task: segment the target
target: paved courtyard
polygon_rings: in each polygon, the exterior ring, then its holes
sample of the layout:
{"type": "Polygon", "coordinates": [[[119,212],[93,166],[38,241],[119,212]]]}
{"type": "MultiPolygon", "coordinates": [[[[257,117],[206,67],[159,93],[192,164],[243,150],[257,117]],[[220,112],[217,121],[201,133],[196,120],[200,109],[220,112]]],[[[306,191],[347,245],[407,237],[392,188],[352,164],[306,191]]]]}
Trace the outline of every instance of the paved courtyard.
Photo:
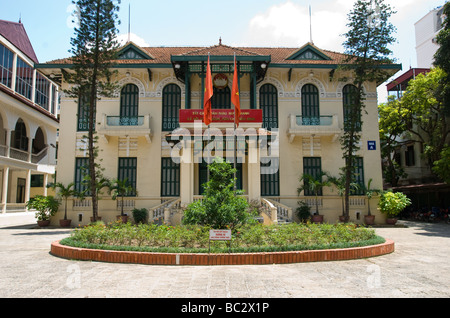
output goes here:
{"type": "Polygon", "coordinates": [[[49,255],[50,243],[68,236],[71,230],[57,228],[37,229],[33,214],[0,215],[0,298],[90,298],[94,297],[107,298],[123,297],[128,298],[266,298],[404,298],[450,298],[450,224],[440,223],[433,224],[401,221],[406,227],[382,227],[375,229],[379,235],[395,241],[396,251],[391,254],[374,258],[348,261],[308,263],[281,265],[217,266],[198,267],[194,266],[155,266],[71,261],[49,255]]]}

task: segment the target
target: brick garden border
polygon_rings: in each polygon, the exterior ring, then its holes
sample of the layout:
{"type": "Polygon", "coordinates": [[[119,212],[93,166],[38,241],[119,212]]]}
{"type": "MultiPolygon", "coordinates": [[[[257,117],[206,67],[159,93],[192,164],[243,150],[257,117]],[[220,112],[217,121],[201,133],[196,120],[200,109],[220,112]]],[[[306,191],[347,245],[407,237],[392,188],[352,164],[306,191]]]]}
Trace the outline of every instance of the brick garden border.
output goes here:
{"type": "Polygon", "coordinates": [[[276,264],[283,264],[309,262],[330,261],[347,260],[367,258],[388,254],[395,251],[394,241],[386,239],[385,243],[377,245],[351,248],[302,251],[249,253],[218,254],[158,253],[119,251],[98,250],[79,248],[61,245],[58,241],[51,244],[51,254],[66,259],[115,263],[125,263],[155,265],[198,265],[202,266],[215,265],[253,265],[276,264]]]}

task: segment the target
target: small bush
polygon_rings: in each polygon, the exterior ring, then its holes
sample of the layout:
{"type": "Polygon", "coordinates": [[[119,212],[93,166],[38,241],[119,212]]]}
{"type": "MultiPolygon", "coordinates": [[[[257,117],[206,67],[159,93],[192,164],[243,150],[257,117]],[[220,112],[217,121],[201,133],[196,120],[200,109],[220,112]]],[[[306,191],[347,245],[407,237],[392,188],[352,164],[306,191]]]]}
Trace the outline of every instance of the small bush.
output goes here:
{"type": "Polygon", "coordinates": [[[148,218],[148,210],[145,208],[140,209],[134,208],[132,211],[133,218],[136,223],[146,223],[148,218]]]}

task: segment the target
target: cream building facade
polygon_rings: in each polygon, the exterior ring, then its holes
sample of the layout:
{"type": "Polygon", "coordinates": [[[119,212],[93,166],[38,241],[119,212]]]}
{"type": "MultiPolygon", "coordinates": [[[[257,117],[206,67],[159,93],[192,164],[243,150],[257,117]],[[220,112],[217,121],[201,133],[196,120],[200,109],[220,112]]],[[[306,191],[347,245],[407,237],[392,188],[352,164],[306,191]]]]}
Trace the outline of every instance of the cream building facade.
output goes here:
{"type": "MultiPolygon", "coordinates": [[[[234,56],[238,62],[240,95],[242,113],[236,145],[237,187],[243,190],[249,201],[261,206],[262,214],[266,222],[296,221],[295,210],[300,199],[315,207],[315,198],[307,193],[296,194],[303,173],[315,174],[322,170],[337,177],[344,164],[339,138],[343,131],[351,75],[338,69],[344,58],[343,54],[319,49],[310,42],[299,48],[284,48],[230,47],[221,43],[210,47],[140,47],[131,42],[122,47],[115,68],[119,71],[116,80],[120,87],[113,98],[103,98],[98,102],[96,116],[96,130],[99,137],[99,156],[106,178],[128,179],[137,190],[133,196],[127,197],[124,203],[128,216],[133,208],[147,208],[150,212],[150,221],[160,220],[177,225],[182,217],[183,208],[192,201],[202,199],[202,185],[207,179],[207,161],[216,155],[234,161],[233,134],[234,107],[229,100],[232,85],[234,56]],[[209,128],[201,123],[206,64],[209,55],[214,83],[213,110],[213,122],[209,128]],[[342,81],[344,77],[349,78],[348,82],[342,81]]],[[[77,188],[82,189],[81,167],[86,164],[87,152],[83,140],[86,133],[86,121],[81,108],[76,101],[63,95],[61,99],[61,124],[57,181],[67,184],[75,182],[77,188]]],[[[361,149],[358,153],[358,182],[366,184],[371,178],[373,187],[382,188],[377,106],[377,83],[365,83],[366,112],[362,114],[363,123],[361,149]]],[[[326,187],[318,199],[318,204],[326,222],[334,223],[342,213],[341,198],[334,187],[326,187]]],[[[73,198],[70,203],[69,217],[77,224],[87,224],[92,213],[89,199],[81,200],[73,198]]],[[[99,214],[105,221],[113,221],[120,212],[120,200],[114,202],[106,192],[99,202],[99,214]]],[[[356,192],[351,198],[350,221],[361,223],[367,210],[367,199],[356,192]]],[[[61,77],[61,68],[70,71],[70,60],[57,60],[39,66],[40,70],[50,76],[61,77]]],[[[377,214],[376,200],[371,200],[371,212],[377,214]]],[[[395,73],[400,65],[386,65],[395,73]]],[[[62,79],[62,90],[68,85],[62,79]]],[[[380,214],[378,222],[385,221],[380,214]]]]}
{"type": "Polygon", "coordinates": [[[26,203],[30,198],[38,194],[45,195],[49,194],[47,189],[44,185],[54,180],[51,176],[55,174],[56,160],[57,131],[59,127],[59,122],[57,117],[59,85],[36,70],[35,66],[38,62],[32,46],[25,31],[23,24],[14,22],[0,20],[0,178],[1,182],[0,187],[1,200],[0,205],[0,213],[23,211],[26,203]]]}

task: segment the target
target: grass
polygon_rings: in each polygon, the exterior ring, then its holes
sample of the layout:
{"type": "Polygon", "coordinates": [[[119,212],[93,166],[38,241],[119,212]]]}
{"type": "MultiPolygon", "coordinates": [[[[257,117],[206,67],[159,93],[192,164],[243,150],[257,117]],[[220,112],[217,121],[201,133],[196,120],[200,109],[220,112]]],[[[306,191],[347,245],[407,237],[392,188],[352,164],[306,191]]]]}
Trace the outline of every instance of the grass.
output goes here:
{"type": "Polygon", "coordinates": [[[209,227],[195,226],[173,226],[149,224],[133,225],[129,223],[125,224],[118,222],[106,225],[99,222],[85,227],[76,229],[68,238],[62,240],[60,244],[81,248],[112,250],[169,253],[245,253],[305,250],[332,249],[374,245],[384,243],[384,239],[376,235],[373,229],[358,226],[354,224],[316,224],[312,223],[264,226],[260,224],[243,226],[234,230],[231,242],[209,241],[209,227]]]}

